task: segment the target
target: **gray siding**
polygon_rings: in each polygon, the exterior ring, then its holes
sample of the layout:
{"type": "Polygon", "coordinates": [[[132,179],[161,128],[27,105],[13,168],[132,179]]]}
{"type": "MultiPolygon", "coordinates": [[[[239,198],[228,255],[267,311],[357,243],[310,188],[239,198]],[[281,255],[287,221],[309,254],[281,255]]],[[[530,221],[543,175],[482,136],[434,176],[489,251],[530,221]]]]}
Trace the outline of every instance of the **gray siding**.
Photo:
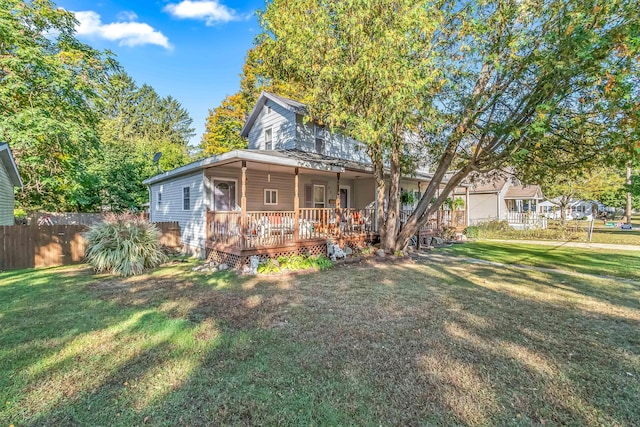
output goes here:
{"type": "MultiPolygon", "coordinates": [[[[315,152],[315,128],[313,122],[304,123],[303,117],[297,114],[268,99],[248,133],[248,149],[265,150],[265,130],[271,128],[273,149],[297,149],[309,152],[315,152]],[[272,109],[268,113],[268,107],[272,109]]],[[[366,150],[366,146],[359,142],[338,132],[331,133],[325,129],[325,149],[321,154],[333,157],[350,160],[362,163],[370,163],[366,150]]]]}
{"type": "MultiPolygon", "coordinates": [[[[321,154],[333,157],[364,163],[371,163],[367,154],[365,145],[354,139],[337,132],[330,132],[326,129],[324,130],[325,140],[325,149],[321,154]]],[[[296,148],[309,152],[316,152],[315,141],[316,137],[315,132],[315,125],[311,122],[305,123],[299,116],[296,126],[296,148]]]]}
{"type": "Polygon", "coordinates": [[[182,243],[191,254],[204,255],[204,246],[206,235],[206,209],[204,196],[205,192],[203,172],[192,174],[155,184],[150,187],[150,219],[154,222],[176,221],[180,222],[182,243]],[[184,211],[183,206],[183,187],[190,187],[191,209],[184,211]],[[162,193],[161,203],[158,204],[158,192],[162,193]]]}
{"type": "Polygon", "coordinates": [[[249,143],[248,148],[261,150],[265,150],[264,131],[269,128],[272,128],[272,137],[273,149],[293,148],[293,141],[295,137],[295,114],[268,99],[265,104],[249,132],[248,139],[249,143]],[[271,107],[270,114],[267,107],[271,107]]]}
{"type": "Polygon", "coordinates": [[[9,178],[8,173],[3,164],[0,160],[0,225],[14,225],[14,212],[13,214],[15,200],[14,199],[14,188],[9,178]]]}

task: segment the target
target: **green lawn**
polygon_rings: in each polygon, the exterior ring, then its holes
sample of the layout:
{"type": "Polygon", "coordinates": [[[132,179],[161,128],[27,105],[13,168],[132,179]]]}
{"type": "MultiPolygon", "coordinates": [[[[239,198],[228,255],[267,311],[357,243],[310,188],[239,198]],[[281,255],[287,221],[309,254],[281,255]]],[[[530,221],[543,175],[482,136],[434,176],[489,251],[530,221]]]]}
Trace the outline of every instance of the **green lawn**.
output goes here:
{"type": "Polygon", "coordinates": [[[622,277],[640,280],[640,251],[621,251],[598,249],[586,249],[558,246],[553,246],[490,241],[476,241],[441,249],[442,252],[454,255],[459,255],[507,264],[516,264],[546,268],[563,269],[569,271],[598,275],[622,277]]]}
{"type": "MultiPolygon", "coordinates": [[[[548,229],[540,229],[518,230],[513,229],[505,230],[493,230],[480,227],[479,238],[491,239],[530,240],[544,240],[588,242],[588,230],[590,226],[590,221],[567,221],[563,230],[560,229],[560,221],[554,221],[550,220],[548,229]]],[[[640,214],[632,217],[633,230],[623,230],[619,228],[606,227],[602,220],[595,220],[591,243],[597,243],[622,244],[640,246],[640,214]]],[[[615,223],[622,222],[618,219],[615,223]]]]}
{"type": "Polygon", "coordinates": [[[376,425],[640,425],[640,283],[466,263],[455,256],[436,263],[426,257],[415,260],[338,267],[324,272],[285,276],[240,278],[232,274],[201,275],[191,271],[193,263],[179,263],[138,278],[122,279],[96,276],[83,267],[0,273],[0,426],[41,425],[376,425]]]}

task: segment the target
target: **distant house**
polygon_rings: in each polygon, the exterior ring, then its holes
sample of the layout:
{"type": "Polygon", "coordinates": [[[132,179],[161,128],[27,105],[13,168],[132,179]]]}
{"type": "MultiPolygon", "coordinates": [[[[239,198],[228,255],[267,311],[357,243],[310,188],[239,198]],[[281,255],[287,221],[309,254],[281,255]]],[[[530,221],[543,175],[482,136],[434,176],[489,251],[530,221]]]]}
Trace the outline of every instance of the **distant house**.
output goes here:
{"type": "MultiPolygon", "coordinates": [[[[596,214],[605,209],[603,205],[594,201],[588,201],[573,199],[570,200],[565,208],[565,219],[580,219],[586,217],[590,219],[596,214]]],[[[550,219],[561,219],[560,197],[552,199],[546,200],[538,204],[538,213],[550,219]]]]}
{"type": "MultiPolygon", "coordinates": [[[[155,221],[180,221],[183,243],[187,251],[238,266],[245,264],[251,255],[268,256],[299,253],[325,253],[327,239],[335,239],[352,246],[377,239],[375,183],[372,167],[364,144],[338,132],[331,132],[324,126],[306,119],[306,107],[299,102],[263,91],[240,133],[248,139],[248,150],[237,150],[208,158],[144,180],[150,191],[150,220],[155,221]]],[[[425,226],[425,233],[450,225],[464,227],[466,223],[465,210],[437,216],[425,226]]],[[[413,176],[401,178],[401,189],[420,194],[433,175],[425,171],[417,171],[413,176]]]]}
{"type": "Polygon", "coordinates": [[[14,225],[14,210],[15,204],[14,187],[22,187],[22,181],[11,151],[7,143],[0,143],[0,225],[14,225]]]}
{"type": "Polygon", "coordinates": [[[473,224],[489,220],[508,221],[512,224],[517,226],[529,221],[537,213],[537,206],[544,198],[540,186],[523,184],[511,177],[499,176],[492,179],[478,178],[469,190],[469,222],[473,224]]]}

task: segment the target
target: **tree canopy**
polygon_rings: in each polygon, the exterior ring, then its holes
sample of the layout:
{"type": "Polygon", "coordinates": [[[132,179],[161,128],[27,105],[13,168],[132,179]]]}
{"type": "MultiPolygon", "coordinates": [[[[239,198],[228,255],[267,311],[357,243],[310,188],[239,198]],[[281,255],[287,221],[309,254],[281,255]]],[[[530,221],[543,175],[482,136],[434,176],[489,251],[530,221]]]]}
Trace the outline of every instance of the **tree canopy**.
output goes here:
{"type": "Polygon", "coordinates": [[[1,0],[0,5],[0,139],[9,142],[15,155],[25,185],[18,195],[18,202],[25,207],[52,209],[78,209],[73,197],[81,172],[79,166],[97,146],[99,139],[95,128],[100,118],[95,105],[99,104],[98,90],[116,65],[109,54],[101,52],[77,41],[73,36],[75,21],[73,14],[56,7],[51,1],[39,0],[28,2],[13,0],[1,0]]]}
{"type": "Polygon", "coordinates": [[[56,7],[53,2],[46,0],[24,1],[0,0],[0,140],[9,142],[25,185],[17,194],[17,206],[29,210],[70,211],[93,211],[105,206],[115,210],[137,208],[148,199],[142,180],[158,172],[152,161],[153,153],[163,152],[160,167],[170,169],[188,163],[187,143],[193,135],[192,120],[177,100],[170,96],[162,98],[148,85],[138,86],[121,68],[108,52],[100,52],[74,38],[76,21],[72,13],[56,7]]]}
{"type": "Polygon", "coordinates": [[[382,216],[383,246],[388,250],[404,248],[405,243],[471,172],[492,170],[507,163],[516,167],[523,176],[531,176],[600,159],[611,159],[617,149],[631,154],[629,137],[622,125],[626,112],[632,111],[631,95],[637,86],[640,12],[635,1],[624,0],[602,1],[551,0],[515,1],[440,1],[434,2],[357,0],[348,2],[304,0],[272,0],[261,16],[263,32],[258,41],[262,71],[268,76],[293,82],[304,89],[309,110],[314,119],[339,127],[367,144],[376,171],[379,202],[389,186],[389,216],[382,216]],[[401,157],[408,149],[408,140],[417,140],[424,147],[435,174],[404,228],[396,231],[401,157]],[[384,162],[389,165],[390,178],[387,184],[381,175],[384,162]]]}

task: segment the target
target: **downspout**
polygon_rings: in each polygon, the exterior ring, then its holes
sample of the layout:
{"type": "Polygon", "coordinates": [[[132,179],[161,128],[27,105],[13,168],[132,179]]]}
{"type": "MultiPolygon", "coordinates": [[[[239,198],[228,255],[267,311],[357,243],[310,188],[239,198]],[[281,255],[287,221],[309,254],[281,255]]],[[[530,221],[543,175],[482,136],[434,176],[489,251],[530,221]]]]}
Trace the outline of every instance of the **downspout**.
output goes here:
{"type": "Polygon", "coordinates": [[[147,185],[148,192],[149,208],[149,217],[148,222],[153,222],[152,213],[153,202],[152,201],[152,196],[151,185],[147,185]]]}

